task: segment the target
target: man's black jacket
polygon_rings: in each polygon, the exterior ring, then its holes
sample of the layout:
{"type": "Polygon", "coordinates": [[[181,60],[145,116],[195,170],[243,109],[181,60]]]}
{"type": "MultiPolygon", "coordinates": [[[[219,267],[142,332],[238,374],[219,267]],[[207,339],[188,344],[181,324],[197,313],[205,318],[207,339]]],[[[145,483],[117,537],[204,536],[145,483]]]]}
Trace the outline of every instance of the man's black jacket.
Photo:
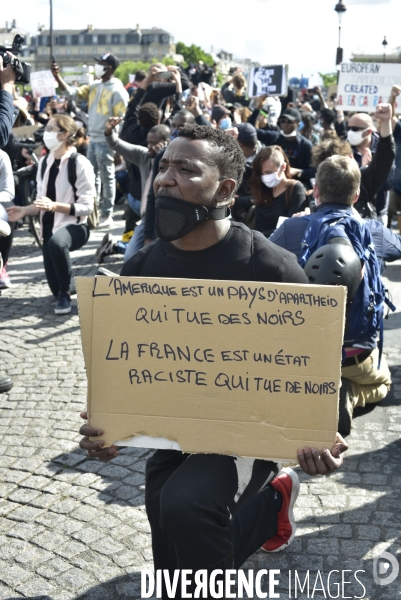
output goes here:
{"type": "Polygon", "coordinates": [[[3,148],[7,143],[10,131],[12,127],[14,120],[14,111],[13,100],[12,95],[8,92],[4,90],[0,90],[0,148],[3,148]]]}
{"type": "MultiPolygon", "coordinates": [[[[293,164],[290,155],[288,158],[292,167],[301,169],[302,173],[300,180],[304,183],[306,187],[310,188],[310,179],[315,177],[316,172],[316,168],[311,166],[312,162],[312,143],[307,139],[298,133],[297,134],[296,138],[291,138],[291,142],[296,139],[298,146],[296,160],[297,164],[293,164]]],[[[284,149],[289,139],[282,135],[280,131],[276,131],[261,129],[256,129],[258,140],[266,146],[278,145],[284,149]]],[[[260,111],[256,108],[250,117],[249,116],[248,122],[255,126],[256,120],[260,111]]]]}
{"type": "Polygon", "coordinates": [[[360,195],[358,201],[354,206],[363,217],[372,218],[376,218],[376,213],[375,209],[376,203],[376,196],[378,192],[384,184],[392,168],[393,162],[395,158],[395,143],[392,135],[384,137],[380,137],[377,144],[375,152],[370,163],[361,169],[361,180],[360,195]]]}

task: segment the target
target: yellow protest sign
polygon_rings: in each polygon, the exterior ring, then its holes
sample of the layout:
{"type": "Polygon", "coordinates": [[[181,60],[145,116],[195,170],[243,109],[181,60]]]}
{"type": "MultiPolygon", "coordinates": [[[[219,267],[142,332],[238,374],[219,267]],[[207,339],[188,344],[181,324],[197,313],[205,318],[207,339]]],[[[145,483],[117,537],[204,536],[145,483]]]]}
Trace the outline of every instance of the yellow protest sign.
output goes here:
{"type": "Polygon", "coordinates": [[[99,277],[94,279],[77,278],[78,301],[84,354],[88,377],[88,408],[90,425],[104,429],[106,444],[134,438],[147,447],[175,447],[187,452],[203,452],[285,460],[294,460],[296,449],[303,446],[333,446],[337,424],[337,409],[341,370],[341,353],[345,305],[345,289],[341,287],[248,282],[128,277],[99,277]],[[173,445],[161,446],[156,438],[166,438],[173,445]]]}

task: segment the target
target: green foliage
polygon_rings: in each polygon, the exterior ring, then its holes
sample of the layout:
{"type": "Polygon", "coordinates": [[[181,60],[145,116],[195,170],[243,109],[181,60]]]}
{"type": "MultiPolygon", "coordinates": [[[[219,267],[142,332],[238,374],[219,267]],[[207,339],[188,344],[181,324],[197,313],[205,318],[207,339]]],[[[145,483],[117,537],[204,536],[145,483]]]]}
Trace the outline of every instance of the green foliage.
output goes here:
{"type": "Polygon", "coordinates": [[[218,87],[221,87],[223,85],[225,78],[221,72],[217,72],[216,77],[216,82],[218,87]]]}
{"type": "Polygon", "coordinates": [[[146,63],[141,61],[125,61],[119,65],[119,66],[116,70],[114,75],[119,79],[125,84],[129,82],[129,74],[135,74],[135,72],[142,69],[146,71],[149,69],[150,63],[146,63]]]}
{"type": "Polygon", "coordinates": [[[193,44],[191,46],[187,46],[182,42],[177,42],[176,47],[176,53],[181,54],[184,58],[187,67],[190,63],[197,64],[201,60],[208,65],[212,66],[214,62],[213,57],[205,52],[202,48],[193,44]]]}
{"type": "Polygon", "coordinates": [[[166,65],[172,65],[176,62],[170,57],[165,57],[160,60],[156,58],[152,58],[151,62],[135,61],[126,61],[122,63],[118,67],[115,72],[115,77],[121,80],[124,85],[129,82],[129,74],[135,74],[139,70],[144,70],[147,72],[151,64],[157,63],[159,62],[166,65]]]}
{"type": "Polygon", "coordinates": [[[333,73],[329,73],[323,74],[325,73],[319,73],[319,74],[322,78],[324,83],[324,87],[327,88],[331,85],[336,85],[337,83],[337,72],[331,72],[333,73]]]}

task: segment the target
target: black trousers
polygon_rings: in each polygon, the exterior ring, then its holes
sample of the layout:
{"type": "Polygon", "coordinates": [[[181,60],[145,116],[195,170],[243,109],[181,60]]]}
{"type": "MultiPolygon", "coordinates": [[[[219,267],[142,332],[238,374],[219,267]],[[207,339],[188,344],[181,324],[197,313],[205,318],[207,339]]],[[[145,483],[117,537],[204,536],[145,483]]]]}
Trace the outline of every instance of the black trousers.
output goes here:
{"type": "Polygon", "coordinates": [[[15,223],[9,223],[11,230],[10,236],[0,236],[0,253],[3,261],[3,265],[6,265],[8,261],[12,245],[15,227],[15,223]]]}
{"type": "Polygon", "coordinates": [[[70,257],[70,251],[78,250],[89,240],[89,227],[85,224],[71,224],[60,228],[53,235],[51,226],[44,226],[43,235],[43,253],[45,273],[51,291],[56,298],[59,292],[65,293],[70,291],[70,286],[72,269],[70,257]]]}
{"type": "MultiPolygon", "coordinates": [[[[171,571],[178,569],[206,570],[240,568],[246,559],[277,533],[277,516],[281,506],[281,499],[269,484],[239,508],[232,517],[229,507],[233,505],[238,488],[238,477],[235,458],[229,456],[215,455],[189,455],[173,450],[159,450],[147,461],[145,503],[152,534],[152,545],[155,570],[164,569],[171,571]]],[[[162,598],[167,598],[165,590],[162,598]]]]}

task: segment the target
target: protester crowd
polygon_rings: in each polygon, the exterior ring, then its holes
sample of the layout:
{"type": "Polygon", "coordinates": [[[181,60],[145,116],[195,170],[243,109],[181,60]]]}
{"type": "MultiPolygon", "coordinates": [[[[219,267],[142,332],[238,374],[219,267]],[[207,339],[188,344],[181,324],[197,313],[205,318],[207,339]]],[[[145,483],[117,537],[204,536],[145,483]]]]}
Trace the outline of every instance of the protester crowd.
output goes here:
{"type": "MultiPolygon", "coordinates": [[[[386,263],[401,257],[401,241],[395,219],[401,208],[401,125],[394,110],[401,88],[394,85],[388,103],[378,105],[374,113],[344,113],[318,89],[292,92],[285,98],[263,96],[248,98],[246,76],[237,69],[219,90],[216,86],[215,70],[199,63],[186,69],[154,63],[147,73],[139,70],[128,89],[113,75],[119,64],[118,57],[108,53],[96,58],[94,83],[82,87],[66,84],[56,63],[51,65],[60,96],[31,102],[17,92],[9,68],[0,71],[0,217],[14,229],[26,216],[39,216],[46,278],[56,301],[55,314],[67,314],[71,311],[72,273],[69,253],[85,245],[94,226],[106,232],[96,255],[100,264],[111,254],[124,254],[123,275],[233,279],[346,285],[348,293],[339,411],[339,434],[351,433],[353,408],[382,400],[391,388],[391,376],[383,353],[382,318],[387,299],[380,279],[386,263]],[[12,170],[32,165],[32,155],[17,143],[10,127],[37,124],[43,128],[43,146],[36,176],[34,201],[27,206],[23,204],[21,184],[14,186],[12,170]],[[205,198],[207,226],[197,230],[190,226],[191,198],[205,198]],[[114,202],[125,203],[125,230],[121,241],[112,236],[114,202]],[[162,220],[167,211],[180,216],[182,229],[162,220]],[[256,276],[248,269],[250,234],[257,268],[256,276]],[[195,161],[209,169],[207,183],[196,172],[195,161]],[[224,240],[228,242],[215,257],[210,249],[224,240]],[[185,156],[193,166],[176,166],[185,156]],[[357,314],[365,315],[365,321],[356,323],[357,314]],[[340,274],[333,268],[340,263],[344,268],[340,274]]],[[[212,476],[231,489],[235,478],[230,457],[191,457],[157,452],[148,464],[147,507],[152,529],[156,568],[182,567],[193,553],[183,536],[182,515],[197,526],[199,544],[193,568],[236,568],[261,545],[267,551],[277,551],[290,543],[296,527],[290,518],[298,487],[292,471],[284,470],[270,483],[270,465],[250,501],[258,534],[246,539],[248,513],[238,511],[233,519],[234,557],[222,524],[212,549],[206,539],[212,526],[201,510],[212,476]],[[166,483],[166,475],[174,472],[180,488],[190,490],[179,506],[174,504],[174,489],[166,483]],[[210,472],[201,491],[188,476],[190,462],[196,474],[210,472]]],[[[340,466],[346,445],[340,434],[333,449],[321,453],[307,448],[297,456],[302,469],[311,475],[330,472],[340,466]]],[[[102,434],[84,425],[81,447],[105,461],[119,454],[116,448],[101,449],[101,443],[88,439],[102,434]]],[[[3,260],[0,288],[12,286],[12,270],[6,271],[13,235],[0,227],[0,252],[3,260]]],[[[219,512],[226,501],[223,492],[215,491],[219,512]]],[[[10,389],[9,377],[0,378],[0,392],[10,389]]]]}

